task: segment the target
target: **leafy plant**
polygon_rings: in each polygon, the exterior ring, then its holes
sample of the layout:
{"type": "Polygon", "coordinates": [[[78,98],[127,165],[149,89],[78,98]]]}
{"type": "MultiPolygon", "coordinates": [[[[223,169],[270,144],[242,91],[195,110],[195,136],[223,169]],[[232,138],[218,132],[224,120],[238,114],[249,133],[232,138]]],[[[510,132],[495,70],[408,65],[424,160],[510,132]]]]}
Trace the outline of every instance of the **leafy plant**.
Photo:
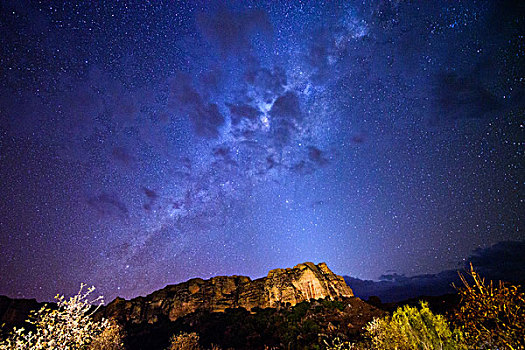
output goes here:
{"type": "Polygon", "coordinates": [[[434,349],[447,350],[466,349],[462,339],[461,333],[457,331],[451,331],[449,325],[443,316],[433,314],[429,308],[427,303],[421,301],[419,309],[414,307],[406,306],[398,308],[392,316],[373,320],[366,327],[371,344],[372,349],[393,350],[410,350],[414,349],[429,350],[434,349]]]}

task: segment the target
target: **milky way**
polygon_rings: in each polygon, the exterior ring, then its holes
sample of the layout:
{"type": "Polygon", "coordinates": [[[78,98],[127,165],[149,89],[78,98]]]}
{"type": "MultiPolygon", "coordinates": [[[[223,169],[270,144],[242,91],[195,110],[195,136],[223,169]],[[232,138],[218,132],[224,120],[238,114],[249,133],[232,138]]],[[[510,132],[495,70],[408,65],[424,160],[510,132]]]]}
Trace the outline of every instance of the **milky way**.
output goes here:
{"type": "Polygon", "coordinates": [[[194,277],[234,274],[262,277],[270,268],[289,267],[304,261],[325,262],[337,273],[372,279],[386,273],[413,275],[455,268],[475,250],[508,240],[523,240],[525,68],[524,9],[519,1],[483,2],[410,1],[284,2],[201,2],[143,1],[65,4],[60,1],[7,1],[0,4],[0,255],[0,294],[49,300],[57,293],[74,293],[81,281],[95,285],[109,300],[118,295],[129,298],[194,277]]]}

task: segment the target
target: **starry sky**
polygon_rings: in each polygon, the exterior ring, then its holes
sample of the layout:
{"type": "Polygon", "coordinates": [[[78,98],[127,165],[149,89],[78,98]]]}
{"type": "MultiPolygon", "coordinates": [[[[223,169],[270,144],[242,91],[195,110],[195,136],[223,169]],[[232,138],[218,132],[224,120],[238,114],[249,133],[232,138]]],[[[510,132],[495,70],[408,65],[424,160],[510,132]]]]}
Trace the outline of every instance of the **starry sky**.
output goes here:
{"type": "Polygon", "coordinates": [[[56,293],[75,293],[81,281],[93,285],[110,301],[118,295],[129,299],[193,277],[239,274],[259,278],[275,267],[291,267],[303,261],[326,262],[334,272],[371,280],[388,273],[410,276],[436,273],[462,265],[472,252],[505,241],[524,241],[525,43],[525,7],[518,1],[207,1],[124,1],[80,2],[12,0],[0,4],[0,294],[50,301],[56,293]]]}

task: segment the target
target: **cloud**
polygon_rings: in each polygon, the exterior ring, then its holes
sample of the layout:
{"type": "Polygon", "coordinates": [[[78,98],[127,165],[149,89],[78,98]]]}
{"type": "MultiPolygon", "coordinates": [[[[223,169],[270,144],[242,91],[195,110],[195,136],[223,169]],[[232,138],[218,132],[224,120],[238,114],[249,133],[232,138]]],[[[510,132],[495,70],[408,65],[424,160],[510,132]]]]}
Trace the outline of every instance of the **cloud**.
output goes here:
{"type": "Polygon", "coordinates": [[[231,119],[232,124],[236,125],[239,124],[242,119],[245,118],[252,121],[256,120],[260,113],[257,109],[249,105],[245,104],[238,104],[240,105],[226,103],[226,104],[230,111],[231,119]]]}
{"type": "Polygon", "coordinates": [[[315,170],[315,168],[309,163],[303,160],[302,160],[290,166],[290,170],[297,174],[303,175],[307,175],[312,174],[315,170]]]}
{"type": "Polygon", "coordinates": [[[158,198],[158,196],[157,192],[153,190],[146,187],[143,187],[142,189],[147,198],[153,201],[154,200],[158,198]]]}
{"type": "MultiPolygon", "coordinates": [[[[232,159],[230,147],[224,144],[218,146],[213,149],[212,154],[214,158],[214,162],[212,163],[215,167],[214,171],[218,171],[217,166],[221,167],[226,166],[227,168],[222,170],[226,171],[231,170],[230,166],[236,166],[237,162],[233,159],[232,159]]],[[[215,174],[219,176],[221,174],[215,174]]]]}
{"type": "Polygon", "coordinates": [[[410,277],[406,277],[401,275],[387,275],[381,276],[384,280],[379,281],[363,280],[344,275],[345,282],[353,289],[355,295],[365,300],[372,296],[378,296],[382,302],[392,302],[404,300],[420,296],[428,296],[441,295],[455,292],[451,285],[453,281],[457,286],[460,282],[456,271],[447,271],[434,275],[422,275],[410,277]]]}
{"type": "Polygon", "coordinates": [[[289,142],[291,135],[296,128],[296,123],[302,119],[302,115],[298,98],[296,94],[291,91],[277,98],[270,111],[271,120],[270,125],[270,129],[275,143],[281,147],[289,142]]]}
{"type": "Polygon", "coordinates": [[[290,120],[301,120],[302,118],[301,110],[298,96],[294,92],[290,91],[285,94],[277,98],[270,111],[271,116],[275,118],[285,119],[290,120]]]}
{"type": "MultiPolygon", "coordinates": [[[[372,296],[378,296],[384,302],[391,302],[404,300],[420,296],[430,296],[441,295],[454,292],[453,283],[457,286],[463,285],[458,276],[458,270],[444,270],[437,274],[430,274],[407,277],[399,274],[387,274],[380,276],[380,281],[363,280],[348,276],[344,276],[346,282],[353,290],[356,296],[366,299],[372,296]]],[[[518,283],[525,282],[525,258],[523,254],[525,250],[525,241],[504,241],[487,248],[475,250],[460,271],[468,271],[470,261],[483,278],[494,280],[500,280],[518,283]]]]}
{"type": "Polygon", "coordinates": [[[357,133],[353,135],[352,134],[351,141],[354,144],[363,144],[367,139],[367,134],[365,133],[357,133]]]}
{"type": "Polygon", "coordinates": [[[498,100],[490,91],[474,80],[470,78],[463,77],[455,73],[442,73],[435,76],[434,97],[434,114],[437,121],[443,120],[476,119],[484,118],[491,112],[499,110],[502,106],[498,100]]]}
{"type": "Polygon", "coordinates": [[[309,146],[308,149],[308,156],[309,160],[319,166],[323,166],[327,164],[328,163],[328,159],[324,157],[324,152],[314,146],[309,146]]]}
{"type": "Polygon", "coordinates": [[[119,163],[125,166],[129,166],[133,164],[136,160],[136,158],[132,155],[123,147],[114,147],[112,150],[111,154],[112,158],[116,160],[119,163]]]}
{"type": "Polygon", "coordinates": [[[307,151],[306,159],[300,160],[292,165],[289,169],[294,172],[301,175],[306,175],[314,173],[318,168],[323,167],[329,163],[329,160],[326,158],[325,153],[318,148],[314,146],[308,146],[307,151]]]}
{"type": "Polygon", "coordinates": [[[504,241],[496,244],[488,248],[475,250],[469,260],[480,273],[485,276],[489,276],[493,279],[525,281],[525,253],[525,241],[504,241]]]}
{"type": "Polygon", "coordinates": [[[247,51],[252,47],[250,40],[252,35],[259,33],[266,35],[271,34],[272,30],[271,23],[266,12],[259,9],[248,9],[241,12],[235,12],[229,9],[225,6],[221,6],[215,13],[202,13],[197,16],[197,23],[200,30],[208,40],[219,48],[222,54],[227,54],[238,55],[240,51],[247,51]]]}
{"type": "Polygon", "coordinates": [[[189,77],[181,73],[176,79],[172,80],[169,105],[179,111],[188,115],[196,135],[206,138],[217,138],[219,135],[219,129],[224,123],[225,119],[219,110],[217,104],[213,103],[208,103],[193,86],[189,77]]]}
{"type": "Polygon", "coordinates": [[[230,152],[230,148],[226,146],[221,146],[214,148],[213,153],[215,157],[220,157],[224,158],[228,157],[230,152]]]}
{"type": "Polygon", "coordinates": [[[104,192],[97,196],[93,196],[87,200],[88,205],[94,209],[100,216],[120,216],[127,217],[129,212],[128,208],[124,203],[120,201],[117,195],[109,193],[104,192]]]}
{"type": "Polygon", "coordinates": [[[202,73],[199,77],[199,82],[201,86],[205,89],[209,91],[217,91],[219,88],[223,80],[223,71],[219,68],[214,68],[216,69],[211,69],[202,73]]]}

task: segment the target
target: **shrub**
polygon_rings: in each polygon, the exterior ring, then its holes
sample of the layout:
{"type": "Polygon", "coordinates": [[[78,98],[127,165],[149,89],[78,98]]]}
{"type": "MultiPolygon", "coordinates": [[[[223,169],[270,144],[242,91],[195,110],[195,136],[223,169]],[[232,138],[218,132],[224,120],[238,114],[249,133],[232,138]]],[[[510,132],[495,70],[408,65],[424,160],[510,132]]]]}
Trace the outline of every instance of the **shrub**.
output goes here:
{"type": "Polygon", "coordinates": [[[170,344],[166,350],[200,350],[201,348],[199,344],[199,336],[194,332],[192,333],[181,333],[177,335],[173,335],[170,340],[170,344]]]}
{"type": "Polygon", "coordinates": [[[40,310],[31,312],[28,322],[33,325],[34,331],[27,331],[23,328],[15,328],[7,338],[0,342],[0,350],[52,349],[76,350],[99,349],[122,349],[119,327],[107,320],[95,321],[91,316],[103,303],[101,296],[91,301],[87,299],[95,288],[91,287],[83,292],[85,286],[83,283],[78,294],[66,300],[64,296],[56,295],[57,309],[52,309],[45,305],[40,310]]]}
{"type": "Polygon", "coordinates": [[[119,350],[123,349],[123,345],[122,340],[124,336],[120,326],[112,322],[110,322],[108,327],[104,328],[102,332],[97,336],[93,339],[92,343],[88,347],[89,350],[119,350]]]}
{"type": "Polygon", "coordinates": [[[427,303],[421,302],[421,308],[406,306],[398,308],[393,315],[380,319],[375,319],[366,326],[372,349],[393,350],[403,350],[422,349],[426,350],[435,349],[446,350],[467,349],[463,344],[461,334],[456,331],[451,331],[447,322],[443,316],[439,315],[434,315],[428,307],[427,303]]]}
{"type": "Polygon", "coordinates": [[[338,337],[335,338],[327,341],[325,338],[323,341],[325,350],[356,350],[361,349],[354,344],[347,341],[343,341],[338,337]]]}
{"type": "Polygon", "coordinates": [[[464,288],[456,288],[461,298],[460,307],[454,315],[455,320],[462,331],[468,344],[476,348],[488,348],[525,349],[525,294],[516,286],[500,281],[496,287],[491,280],[489,284],[477,273],[471,265],[469,275],[472,279],[472,285],[468,283],[466,278],[460,273],[460,277],[464,285],[464,288]]]}

